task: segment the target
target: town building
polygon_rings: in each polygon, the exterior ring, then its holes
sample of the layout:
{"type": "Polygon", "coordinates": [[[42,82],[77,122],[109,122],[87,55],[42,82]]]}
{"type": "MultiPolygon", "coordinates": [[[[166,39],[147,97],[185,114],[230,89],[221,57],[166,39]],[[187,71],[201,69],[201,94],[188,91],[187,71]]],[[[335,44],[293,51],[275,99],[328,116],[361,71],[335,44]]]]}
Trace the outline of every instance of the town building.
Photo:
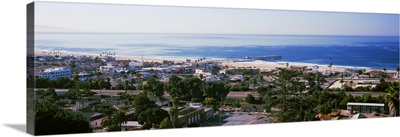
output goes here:
{"type": "MultiPolygon", "coordinates": [[[[185,107],[179,108],[178,117],[175,124],[176,124],[176,127],[185,127],[191,124],[197,123],[198,124],[202,123],[212,118],[214,114],[214,110],[211,108],[205,107],[203,104],[199,103],[187,103],[185,107]]],[[[169,109],[167,108],[163,108],[167,111],[169,111],[169,109]]]]}
{"type": "Polygon", "coordinates": [[[356,111],[354,112],[367,113],[371,113],[375,112],[380,113],[384,113],[384,106],[386,106],[382,103],[362,103],[352,102],[348,102],[347,105],[347,110],[351,112],[352,112],[356,111]]]}
{"type": "Polygon", "coordinates": [[[370,77],[376,78],[380,78],[381,76],[381,71],[379,70],[372,70],[368,73],[370,73],[370,77]]]}
{"type": "Polygon", "coordinates": [[[64,77],[71,78],[71,70],[67,68],[63,68],[59,67],[61,68],[49,68],[39,72],[39,78],[47,78],[51,80],[55,80],[60,77],[64,77]]]}
{"type": "Polygon", "coordinates": [[[131,61],[130,63],[129,61],[129,66],[132,67],[142,67],[144,63],[143,62],[135,61],[131,61]]]}

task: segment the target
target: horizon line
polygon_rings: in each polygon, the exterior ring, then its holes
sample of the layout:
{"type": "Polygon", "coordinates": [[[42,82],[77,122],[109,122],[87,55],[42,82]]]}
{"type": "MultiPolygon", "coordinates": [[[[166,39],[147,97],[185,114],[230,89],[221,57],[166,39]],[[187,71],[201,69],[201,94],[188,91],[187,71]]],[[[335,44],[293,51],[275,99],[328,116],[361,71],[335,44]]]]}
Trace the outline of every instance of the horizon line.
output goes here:
{"type": "Polygon", "coordinates": [[[380,37],[384,37],[382,36],[389,37],[400,37],[400,35],[367,35],[349,34],[281,34],[261,33],[195,33],[175,32],[103,32],[92,32],[88,31],[84,32],[85,31],[79,32],[80,31],[75,32],[57,31],[37,31],[33,33],[44,34],[181,34],[200,35],[262,35],[281,36],[361,36],[380,37]]]}

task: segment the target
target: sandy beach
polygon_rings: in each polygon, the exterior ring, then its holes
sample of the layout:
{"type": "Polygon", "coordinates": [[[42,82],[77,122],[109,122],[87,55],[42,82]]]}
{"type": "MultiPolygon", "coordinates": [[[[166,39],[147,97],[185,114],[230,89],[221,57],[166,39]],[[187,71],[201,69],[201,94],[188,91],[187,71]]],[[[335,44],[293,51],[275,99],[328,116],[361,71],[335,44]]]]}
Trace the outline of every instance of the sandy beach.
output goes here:
{"type": "MultiPolygon", "coordinates": [[[[115,56],[116,60],[132,60],[141,61],[143,58],[143,61],[148,62],[161,62],[164,60],[172,61],[177,62],[185,62],[186,60],[181,58],[167,57],[159,57],[141,56],[129,56],[117,55],[115,56]]],[[[85,56],[96,57],[100,57],[100,54],[81,53],[66,52],[57,52],[62,54],[59,55],[63,56],[67,55],[78,56],[85,56]]],[[[53,55],[55,55],[51,53],[47,51],[36,51],[35,54],[36,56],[53,55]]]]}
{"type": "MultiPolygon", "coordinates": [[[[216,60],[220,61],[222,66],[237,67],[247,67],[258,68],[262,70],[270,70],[278,68],[286,68],[286,63],[289,63],[289,67],[292,66],[297,66],[311,68],[316,65],[320,68],[317,69],[321,72],[325,72],[326,70],[330,70],[334,72],[344,72],[346,68],[366,69],[366,71],[372,70],[370,68],[366,67],[339,66],[335,65],[333,65],[330,69],[328,65],[323,65],[310,63],[296,62],[269,62],[263,61],[241,62],[232,62],[227,60],[219,59],[209,59],[205,61],[209,61],[216,60]]],[[[143,61],[148,62],[161,62],[164,60],[172,61],[177,62],[186,62],[186,59],[182,58],[174,57],[168,57],[152,56],[154,57],[148,56],[129,56],[117,55],[115,56],[116,60],[132,60],[141,61],[143,58],[143,61]]],[[[58,52],[56,53],[62,56],[68,55],[77,56],[83,56],[100,57],[100,54],[79,53],[65,52],[58,52]]],[[[36,51],[35,54],[37,56],[50,55],[54,55],[55,52],[43,51],[36,51]]]]}

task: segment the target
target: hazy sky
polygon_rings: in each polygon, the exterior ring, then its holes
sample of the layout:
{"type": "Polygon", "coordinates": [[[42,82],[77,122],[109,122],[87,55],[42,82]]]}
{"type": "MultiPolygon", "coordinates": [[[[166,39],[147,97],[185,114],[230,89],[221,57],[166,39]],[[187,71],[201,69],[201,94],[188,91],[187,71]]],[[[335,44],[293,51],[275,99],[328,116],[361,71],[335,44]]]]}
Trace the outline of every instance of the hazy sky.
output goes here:
{"type": "Polygon", "coordinates": [[[81,32],[106,32],[173,33],[212,33],[247,34],[295,34],[318,35],[392,35],[399,36],[399,15],[391,14],[342,13],[324,12],[290,11],[266,10],[232,9],[202,8],[176,7],[148,6],[120,5],[94,4],[77,4],[65,3],[35,2],[35,15],[36,31],[81,32]]]}

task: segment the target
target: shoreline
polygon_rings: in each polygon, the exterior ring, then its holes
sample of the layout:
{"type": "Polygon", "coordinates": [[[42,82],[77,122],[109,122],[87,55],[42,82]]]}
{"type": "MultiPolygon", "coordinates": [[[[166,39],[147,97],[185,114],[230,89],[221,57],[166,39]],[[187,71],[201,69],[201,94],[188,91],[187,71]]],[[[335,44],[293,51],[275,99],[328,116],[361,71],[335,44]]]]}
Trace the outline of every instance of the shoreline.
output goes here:
{"type": "MultiPolygon", "coordinates": [[[[225,66],[238,67],[253,67],[263,69],[265,69],[286,68],[286,63],[289,63],[289,67],[292,66],[302,66],[302,67],[306,66],[307,68],[311,68],[316,65],[319,67],[318,71],[323,72],[330,69],[332,71],[344,72],[346,68],[347,69],[365,69],[366,71],[375,70],[379,70],[368,67],[350,66],[334,65],[330,68],[328,64],[321,64],[302,62],[295,62],[273,61],[263,61],[259,60],[247,62],[231,62],[227,60],[229,59],[223,58],[206,58],[205,62],[206,61],[221,61],[221,65],[225,66]]],[[[177,63],[178,62],[186,62],[186,59],[192,59],[192,63],[197,58],[193,57],[189,58],[174,56],[133,56],[121,55],[120,55],[113,56],[117,59],[115,60],[132,60],[141,61],[143,58],[143,61],[148,62],[161,62],[164,60],[173,61],[177,63]]],[[[60,57],[61,56],[71,55],[74,56],[81,56],[100,57],[100,54],[87,53],[75,52],[60,51],[56,53],[61,53],[60,57]]],[[[35,56],[39,56],[48,55],[50,54],[45,54],[42,52],[52,52],[54,51],[36,50],[35,52],[35,56]]],[[[388,69],[387,71],[396,71],[394,70],[388,69]]],[[[55,54],[51,54],[52,56],[55,54]]]]}

